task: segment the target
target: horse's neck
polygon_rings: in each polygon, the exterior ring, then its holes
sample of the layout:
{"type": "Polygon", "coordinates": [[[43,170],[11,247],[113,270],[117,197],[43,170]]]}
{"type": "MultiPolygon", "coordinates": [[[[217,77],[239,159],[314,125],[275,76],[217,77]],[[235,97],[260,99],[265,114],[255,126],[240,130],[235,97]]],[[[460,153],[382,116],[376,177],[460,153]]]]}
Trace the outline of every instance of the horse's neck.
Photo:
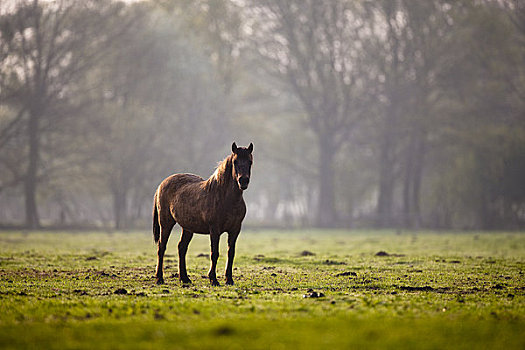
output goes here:
{"type": "Polygon", "coordinates": [[[225,178],[218,179],[216,186],[216,190],[219,195],[224,197],[225,200],[238,201],[242,199],[242,191],[238,187],[231,173],[227,174],[221,174],[225,178]]]}
{"type": "Polygon", "coordinates": [[[234,178],[232,174],[232,168],[233,164],[230,158],[224,160],[225,163],[221,163],[212,176],[208,179],[207,184],[209,190],[215,192],[220,196],[223,196],[225,200],[230,200],[234,201],[242,199],[242,191],[238,187],[234,178]]]}

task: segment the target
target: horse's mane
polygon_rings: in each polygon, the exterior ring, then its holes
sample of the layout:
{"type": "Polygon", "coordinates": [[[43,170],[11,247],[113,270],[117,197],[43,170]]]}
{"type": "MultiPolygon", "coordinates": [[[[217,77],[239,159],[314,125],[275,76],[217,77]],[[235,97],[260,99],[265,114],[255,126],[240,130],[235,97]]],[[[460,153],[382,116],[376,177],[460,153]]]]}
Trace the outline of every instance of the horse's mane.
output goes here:
{"type": "Polygon", "coordinates": [[[220,162],[212,175],[205,182],[205,188],[210,189],[214,189],[220,186],[226,185],[229,181],[231,177],[232,171],[232,154],[228,156],[220,162]]]}

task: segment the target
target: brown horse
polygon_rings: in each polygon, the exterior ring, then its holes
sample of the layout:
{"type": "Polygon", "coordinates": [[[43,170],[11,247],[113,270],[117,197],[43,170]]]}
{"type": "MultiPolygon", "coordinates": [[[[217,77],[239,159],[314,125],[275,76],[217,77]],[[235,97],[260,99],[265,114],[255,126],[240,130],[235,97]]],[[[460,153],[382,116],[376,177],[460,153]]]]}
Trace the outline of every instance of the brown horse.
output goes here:
{"type": "Polygon", "coordinates": [[[242,196],[249,183],[252,160],[253,143],[246,148],[237,146],[233,142],[232,147],[232,153],[221,162],[213,174],[206,180],[196,175],[190,174],[175,174],[163,180],[157,189],[154,197],[153,216],[153,232],[154,240],[158,247],[158,257],[156,273],[157,284],[164,284],[163,273],[163,259],[169,237],[173,227],[177,222],[182,228],[182,235],[178,244],[179,262],[179,279],[184,284],[192,283],[187,275],[185,258],[188,247],[194,233],[209,234],[211,243],[211,265],[208,276],[212,285],[219,286],[216,276],[216,266],[219,254],[219,243],[220,235],[224,232],[228,232],[228,257],[225,275],[227,285],[233,285],[232,271],[236,241],[241,229],[241,225],[246,213],[246,207],[242,196]]]}

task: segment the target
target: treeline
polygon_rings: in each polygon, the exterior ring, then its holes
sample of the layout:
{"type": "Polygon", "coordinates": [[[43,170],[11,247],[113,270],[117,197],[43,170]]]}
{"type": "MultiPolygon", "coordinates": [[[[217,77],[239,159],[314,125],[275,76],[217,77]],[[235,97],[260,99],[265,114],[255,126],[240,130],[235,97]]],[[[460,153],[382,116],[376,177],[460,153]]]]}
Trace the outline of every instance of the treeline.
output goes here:
{"type": "Polygon", "coordinates": [[[294,226],[513,229],[525,227],[525,7],[521,1],[386,0],[382,1],[250,0],[147,1],[127,3],[105,0],[19,1],[2,1],[0,7],[0,224],[29,227],[79,225],[125,228],[149,223],[153,191],[162,179],[173,172],[191,172],[208,177],[214,165],[228,153],[232,141],[242,144],[255,143],[253,182],[247,194],[249,224],[294,226]]]}

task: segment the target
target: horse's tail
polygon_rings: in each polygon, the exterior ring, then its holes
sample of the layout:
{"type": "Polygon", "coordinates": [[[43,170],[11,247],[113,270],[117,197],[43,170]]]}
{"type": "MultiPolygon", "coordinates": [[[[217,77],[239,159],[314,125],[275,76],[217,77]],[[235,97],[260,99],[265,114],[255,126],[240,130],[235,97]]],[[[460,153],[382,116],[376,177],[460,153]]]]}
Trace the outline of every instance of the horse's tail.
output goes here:
{"type": "Polygon", "coordinates": [[[155,193],[153,207],[153,221],[152,225],[154,242],[157,244],[159,242],[160,238],[160,226],[158,217],[157,200],[157,193],[155,193]]]}

